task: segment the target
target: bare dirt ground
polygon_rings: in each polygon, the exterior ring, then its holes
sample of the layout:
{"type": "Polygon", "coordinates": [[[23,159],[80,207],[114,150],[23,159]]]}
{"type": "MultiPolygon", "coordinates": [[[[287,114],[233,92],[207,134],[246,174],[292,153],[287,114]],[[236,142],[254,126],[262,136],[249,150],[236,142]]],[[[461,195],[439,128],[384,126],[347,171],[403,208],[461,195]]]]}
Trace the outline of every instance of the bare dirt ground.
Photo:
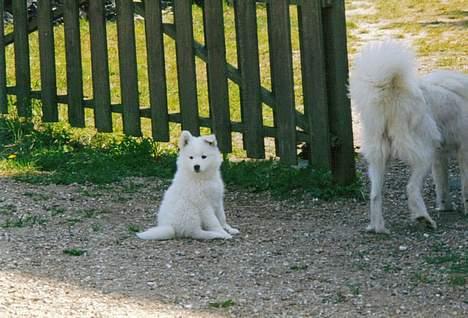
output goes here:
{"type": "MultiPolygon", "coordinates": [[[[253,194],[237,191],[227,191],[226,208],[229,221],[242,231],[234,240],[205,242],[190,240],[177,240],[162,242],[137,240],[132,231],[135,226],[146,227],[154,222],[154,211],[167,184],[155,178],[133,178],[107,186],[83,185],[57,186],[20,183],[8,178],[0,178],[0,224],[11,224],[0,231],[0,317],[7,317],[247,317],[353,317],[362,315],[388,317],[462,317],[468,314],[468,300],[466,286],[452,281],[448,263],[433,264],[430,260],[443,255],[460,255],[458,261],[465,262],[468,245],[467,219],[461,211],[431,213],[440,227],[433,232],[409,223],[405,199],[406,168],[395,162],[388,174],[385,217],[392,235],[371,235],[364,231],[367,221],[367,202],[352,200],[329,202],[311,199],[298,202],[281,202],[273,200],[265,194],[253,194]],[[80,256],[65,254],[66,248],[85,252],[80,256]],[[23,224],[14,226],[11,220],[18,220],[22,214],[23,224]],[[226,308],[213,308],[224,303],[226,308]]],[[[424,193],[433,212],[433,191],[429,181],[424,193]]],[[[460,202],[457,194],[454,202],[460,202]]]]}

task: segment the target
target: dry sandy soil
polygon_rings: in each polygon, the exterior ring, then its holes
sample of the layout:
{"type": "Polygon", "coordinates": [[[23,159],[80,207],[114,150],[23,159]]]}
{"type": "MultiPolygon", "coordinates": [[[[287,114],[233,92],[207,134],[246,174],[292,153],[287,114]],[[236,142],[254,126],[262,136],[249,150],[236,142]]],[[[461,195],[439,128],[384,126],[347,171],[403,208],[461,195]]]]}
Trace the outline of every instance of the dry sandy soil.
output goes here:
{"type": "MultiPolygon", "coordinates": [[[[432,215],[440,227],[433,231],[409,223],[404,188],[407,172],[405,167],[395,161],[388,174],[385,215],[391,235],[372,235],[364,231],[367,221],[367,201],[343,200],[331,202],[309,199],[302,201],[275,201],[265,194],[253,194],[237,191],[227,191],[226,208],[229,222],[242,231],[234,240],[205,242],[190,240],[176,240],[161,242],[138,240],[131,231],[136,227],[142,228],[154,223],[154,211],[167,184],[155,178],[133,178],[107,186],[83,185],[34,185],[17,182],[9,178],[0,178],[0,224],[23,217],[22,227],[11,226],[0,229],[0,317],[7,317],[238,317],[341,317],[362,315],[388,317],[462,317],[468,314],[467,286],[453,281],[450,266],[459,264],[465,268],[464,278],[466,283],[466,252],[468,248],[468,222],[458,206],[458,211],[438,213],[433,212],[433,191],[429,180],[425,192],[432,215]],[[435,264],[431,261],[447,255],[459,255],[454,261],[435,264]],[[66,248],[86,252],[80,256],[65,254],[66,248]],[[213,308],[225,302],[226,308],[213,308]]],[[[456,180],[453,176],[452,187],[457,188],[456,180]]],[[[454,195],[455,202],[459,203],[459,195],[454,195]]]]}

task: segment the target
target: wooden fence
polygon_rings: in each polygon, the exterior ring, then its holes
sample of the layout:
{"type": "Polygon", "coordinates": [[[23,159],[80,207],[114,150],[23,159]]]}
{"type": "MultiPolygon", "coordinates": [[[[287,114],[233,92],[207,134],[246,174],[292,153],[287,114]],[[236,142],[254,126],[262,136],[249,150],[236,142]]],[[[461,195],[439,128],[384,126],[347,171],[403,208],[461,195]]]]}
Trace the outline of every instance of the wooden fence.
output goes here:
{"type": "MultiPolygon", "coordinates": [[[[159,0],[134,1],[130,0],[117,0],[117,22],[121,104],[112,104],[109,77],[109,61],[103,0],[89,0],[89,24],[92,76],[92,98],[85,98],[83,92],[82,52],[79,16],[79,6],[84,0],[66,0],[64,7],[51,11],[51,0],[40,0],[36,18],[27,18],[26,0],[14,0],[13,4],[14,30],[5,35],[3,22],[0,27],[0,113],[8,113],[7,95],[15,95],[18,116],[31,116],[31,99],[39,99],[42,103],[42,115],[45,122],[59,121],[59,105],[66,105],[71,126],[85,127],[85,108],[93,109],[96,130],[104,132],[112,131],[112,113],[122,113],[124,134],[141,136],[141,118],[150,118],[153,138],[159,141],[169,141],[169,123],[180,123],[181,127],[197,135],[202,127],[208,127],[215,133],[221,150],[227,153],[232,150],[232,132],[242,133],[243,146],[249,158],[263,158],[265,154],[265,137],[274,137],[277,156],[286,164],[295,164],[297,160],[297,144],[308,143],[310,162],[313,166],[331,170],[337,182],[345,184],[354,180],[354,163],[350,103],[347,97],[347,60],[344,0],[269,0],[263,5],[268,17],[267,21],[271,90],[262,85],[260,67],[257,16],[258,8],[255,0],[234,0],[236,38],[237,66],[227,62],[226,54],[223,0],[204,0],[203,11],[204,43],[196,42],[193,33],[192,0],[175,0],[173,10],[173,23],[164,22],[159,0]],[[149,91],[149,105],[140,105],[137,67],[134,13],[144,17],[149,91]],[[165,54],[164,36],[172,38],[175,43],[180,113],[169,113],[165,64],[170,57],[165,54]],[[66,57],[67,92],[61,95],[57,92],[53,18],[63,15],[66,57]],[[197,89],[196,58],[206,62],[207,83],[210,109],[208,118],[200,116],[197,89]],[[31,82],[29,34],[38,31],[40,66],[40,90],[31,90],[31,82]],[[295,90],[299,84],[294,82],[293,54],[291,44],[291,35],[293,31],[299,34],[303,105],[296,107],[295,90]],[[228,80],[239,86],[240,105],[230,105],[228,80]],[[7,86],[7,64],[15,62],[15,86],[7,86]],[[268,128],[264,123],[263,104],[272,109],[274,126],[268,128]],[[230,117],[230,107],[241,107],[241,120],[233,121],[230,117]],[[6,61],[5,48],[14,43],[14,61],[6,61]],[[291,30],[290,10],[297,10],[297,30],[291,30]]],[[[4,0],[0,4],[0,13],[4,8],[4,0]]]]}

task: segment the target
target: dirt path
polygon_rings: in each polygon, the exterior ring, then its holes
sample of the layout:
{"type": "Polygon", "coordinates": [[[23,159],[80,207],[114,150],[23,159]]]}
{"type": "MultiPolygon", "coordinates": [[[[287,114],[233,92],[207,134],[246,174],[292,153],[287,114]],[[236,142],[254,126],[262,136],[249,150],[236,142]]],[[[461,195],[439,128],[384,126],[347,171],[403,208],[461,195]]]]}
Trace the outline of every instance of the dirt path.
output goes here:
{"type": "MultiPolygon", "coordinates": [[[[133,178],[108,186],[41,186],[15,182],[9,178],[0,178],[0,234],[0,316],[5,317],[187,317],[301,317],[370,315],[374,316],[425,317],[463,316],[468,314],[467,287],[455,279],[466,279],[467,219],[461,212],[432,213],[440,228],[434,232],[410,225],[404,197],[405,167],[395,164],[390,172],[385,207],[391,236],[368,235],[363,230],[367,222],[367,203],[358,201],[323,202],[311,199],[300,202],[280,202],[271,200],[268,196],[229,191],[226,200],[226,209],[230,222],[241,229],[241,235],[234,240],[206,242],[183,240],[163,242],[147,242],[136,239],[130,230],[147,226],[153,222],[153,208],[158,204],[166,184],[151,178],[133,178]],[[80,257],[63,253],[66,249],[85,252],[80,257]],[[464,269],[464,274],[451,271],[457,266],[464,269]],[[224,304],[228,308],[212,308],[224,304]]],[[[432,198],[431,186],[426,188],[426,197],[432,198]]]]}

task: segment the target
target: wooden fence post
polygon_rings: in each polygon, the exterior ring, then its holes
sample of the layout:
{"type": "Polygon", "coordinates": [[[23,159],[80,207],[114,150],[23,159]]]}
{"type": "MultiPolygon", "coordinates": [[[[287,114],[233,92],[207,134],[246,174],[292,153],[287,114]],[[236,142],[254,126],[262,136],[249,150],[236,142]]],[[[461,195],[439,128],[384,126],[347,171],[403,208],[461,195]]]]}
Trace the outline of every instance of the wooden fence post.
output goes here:
{"type": "Polygon", "coordinates": [[[345,9],[344,0],[336,0],[329,6],[323,8],[324,44],[325,42],[329,114],[330,131],[333,137],[332,148],[333,174],[335,181],[339,184],[351,184],[355,179],[355,165],[353,141],[351,109],[349,99],[347,94],[348,72],[348,66],[346,36],[345,9]]]}
{"type": "MultiPolygon", "coordinates": [[[[5,49],[4,30],[4,25],[3,20],[0,24],[0,113],[4,114],[8,114],[8,105],[7,90],[6,63],[5,49]]],[[[4,2],[6,1],[0,0],[0,13],[3,15],[1,16],[3,19],[4,7],[4,2]]]]}
{"type": "Polygon", "coordinates": [[[91,43],[91,57],[92,67],[93,89],[93,100],[95,120],[95,125],[98,130],[102,132],[112,132],[112,120],[109,75],[106,23],[104,15],[104,0],[93,0],[89,2],[89,19],[91,43]]]}
{"type": "Polygon", "coordinates": [[[322,13],[320,0],[311,0],[309,1],[302,1],[298,8],[299,29],[301,56],[302,81],[304,101],[304,112],[308,122],[308,133],[310,138],[309,161],[312,167],[321,169],[332,170],[331,159],[329,129],[329,122],[327,98],[327,87],[325,65],[325,51],[322,32],[323,32],[321,15],[322,13]]]}
{"type": "Polygon", "coordinates": [[[165,65],[165,58],[163,32],[163,28],[160,1],[144,1],[145,11],[145,27],[147,52],[148,74],[150,97],[151,116],[152,128],[152,135],[155,140],[164,141],[169,141],[169,126],[167,98],[167,87],[165,65]]]}
{"type": "Polygon", "coordinates": [[[50,0],[42,0],[38,2],[38,10],[37,14],[39,39],[40,61],[41,87],[41,95],[43,119],[46,122],[54,122],[58,121],[57,89],[56,80],[55,52],[54,43],[54,37],[52,15],[52,8],[50,0]]]}
{"type": "Polygon", "coordinates": [[[13,8],[14,22],[14,43],[15,59],[16,81],[15,91],[17,98],[17,112],[20,117],[30,117],[32,114],[30,95],[31,87],[29,53],[29,47],[28,24],[26,0],[15,0],[12,4],[13,8]]]}
{"type": "Polygon", "coordinates": [[[64,8],[63,12],[65,36],[66,61],[67,75],[67,91],[68,113],[68,117],[70,124],[74,127],[85,127],[85,119],[83,103],[83,80],[81,58],[82,60],[79,14],[79,0],[69,0],[64,2],[64,8]]]}
{"type": "Polygon", "coordinates": [[[256,0],[235,0],[234,3],[236,26],[238,65],[240,73],[240,81],[241,109],[242,121],[244,129],[243,140],[247,155],[252,158],[264,158],[265,154],[264,145],[263,126],[260,77],[258,41],[257,29],[256,0]]]}
{"type": "Polygon", "coordinates": [[[227,77],[225,40],[224,32],[223,5],[223,0],[205,0],[203,8],[204,14],[204,25],[205,43],[207,50],[207,67],[208,87],[210,110],[210,115],[212,122],[212,129],[216,136],[219,147],[222,152],[227,153],[232,151],[229,100],[227,77]]]}
{"type": "Polygon", "coordinates": [[[293,71],[289,8],[289,0],[275,0],[267,3],[268,19],[268,29],[270,45],[271,72],[272,76],[272,85],[275,102],[275,120],[277,143],[278,147],[277,151],[280,158],[285,164],[296,164],[297,160],[296,139],[296,130],[293,71]]]}
{"type": "Polygon", "coordinates": [[[136,44],[134,24],[134,8],[132,0],[117,0],[117,21],[118,43],[119,55],[120,77],[120,82],[123,110],[123,126],[125,134],[133,136],[141,136],[141,130],[139,104],[138,82],[136,52],[136,44]]]}
{"type": "Polygon", "coordinates": [[[175,37],[176,43],[176,53],[179,91],[179,97],[181,116],[182,129],[188,130],[195,135],[199,135],[200,131],[199,126],[199,117],[197,92],[195,58],[193,44],[192,4],[190,0],[178,0],[173,2],[176,33],[175,37]]]}

